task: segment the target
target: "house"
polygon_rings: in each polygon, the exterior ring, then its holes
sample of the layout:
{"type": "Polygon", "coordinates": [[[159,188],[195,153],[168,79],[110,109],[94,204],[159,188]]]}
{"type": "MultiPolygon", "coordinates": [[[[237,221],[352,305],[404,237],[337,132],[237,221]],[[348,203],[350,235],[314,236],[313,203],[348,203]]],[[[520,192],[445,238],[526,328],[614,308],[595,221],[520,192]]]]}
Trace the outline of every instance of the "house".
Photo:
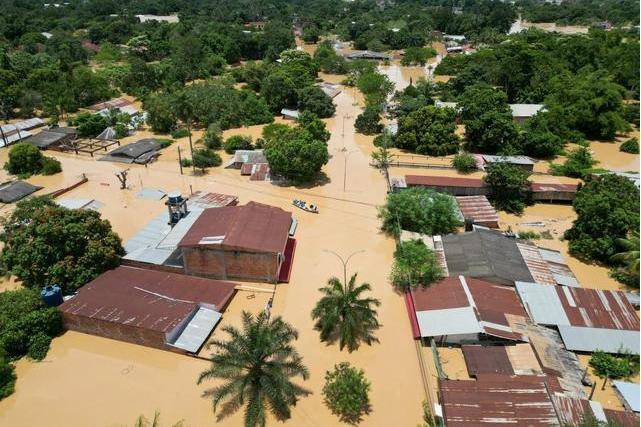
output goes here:
{"type": "Polygon", "coordinates": [[[171,225],[168,214],[164,213],[155,217],[124,244],[126,254],[122,260],[122,264],[152,269],[184,273],[182,258],[182,252],[177,245],[205,209],[238,205],[238,198],[232,195],[204,192],[196,192],[186,200],[186,206],[187,214],[180,218],[177,223],[171,225]]]}
{"type": "Polygon", "coordinates": [[[513,119],[518,123],[522,123],[526,120],[530,118],[535,116],[538,112],[542,111],[546,111],[543,104],[508,104],[512,112],[513,119]]]}
{"type": "Polygon", "coordinates": [[[516,289],[531,319],[538,324],[554,327],[558,330],[566,348],[571,351],[588,352],[600,350],[615,354],[624,351],[639,355],[640,335],[639,330],[640,326],[639,319],[634,308],[628,301],[623,292],[563,286],[550,286],[534,283],[516,282],[516,289]]]}
{"type": "Polygon", "coordinates": [[[480,154],[477,154],[473,156],[476,158],[477,168],[480,170],[485,171],[488,166],[493,164],[502,163],[518,166],[528,171],[533,171],[536,161],[530,157],[521,155],[508,156],[504,156],[480,154]]]}
{"type": "Polygon", "coordinates": [[[433,249],[440,260],[445,271],[452,275],[464,275],[492,281],[496,283],[513,286],[515,282],[532,282],[549,285],[579,286],[576,279],[559,252],[538,247],[530,242],[516,239],[494,230],[476,228],[475,230],[463,233],[440,236],[423,236],[427,246],[433,249]]]}
{"type": "Polygon", "coordinates": [[[353,51],[345,55],[346,59],[350,60],[363,59],[383,61],[387,61],[391,60],[391,56],[387,54],[379,52],[369,51],[353,51]]]}
{"type": "Polygon", "coordinates": [[[27,138],[24,142],[35,146],[42,150],[50,149],[57,150],[63,150],[63,147],[74,141],[77,136],[76,130],[74,128],[64,127],[56,127],[46,130],[44,130],[39,133],[27,138]]]}
{"type": "Polygon", "coordinates": [[[255,164],[263,164],[267,163],[267,160],[262,149],[258,149],[256,150],[236,150],[234,154],[230,160],[224,168],[228,168],[241,169],[243,165],[248,164],[254,165],[255,164]]]}
{"type": "Polygon", "coordinates": [[[163,16],[148,14],[138,14],[140,15],[135,15],[141,23],[150,22],[155,22],[178,23],[180,18],[176,15],[167,15],[163,16]]]}
{"type": "Polygon", "coordinates": [[[411,291],[409,298],[410,315],[415,329],[415,337],[427,338],[435,337],[439,342],[451,344],[476,343],[483,341],[524,341],[528,339],[513,331],[510,325],[511,318],[526,318],[527,314],[523,308],[513,287],[500,285],[483,280],[460,275],[447,277],[427,287],[419,287],[411,291]]]}
{"type": "Polygon", "coordinates": [[[452,41],[460,43],[465,42],[466,38],[464,35],[456,35],[444,34],[443,36],[443,40],[448,41],[452,41]]]}
{"type": "Polygon", "coordinates": [[[133,143],[121,146],[111,151],[98,160],[105,161],[109,161],[132,164],[130,163],[145,164],[151,161],[159,155],[160,145],[155,139],[148,138],[137,141],[133,143]]]}
{"type": "Polygon", "coordinates": [[[284,108],[281,111],[281,115],[286,119],[291,120],[295,120],[299,118],[300,112],[296,110],[284,108]]]}
{"type": "Polygon", "coordinates": [[[457,204],[463,218],[471,220],[473,224],[479,225],[484,227],[493,228],[498,228],[499,226],[498,222],[499,220],[497,212],[489,202],[486,196],[482,196],[457,196],[456,199],[457,204]]]}
{"type": "Polygon", "coordinates": [[[20,200],[34,193],[43,188],[39,186],[35,186],[25,181],[19,180],[6,183],[0,185],[0,202],[5,203],[12,203],[20,200]]]}
{"type": "Polygon", "coordinates": [[[287,278],[289,273],[282,268],[286,260],[292,259],[296,241],[288,237],[292,221],[291,213],[278,208],[254,202],[241,206],[231,206],[204,210],[178,244],[182,251],[185,274],[221,279],[233,279],[276,283],[281,279],[287,278]]]}
{"type": "Polygon", "coordinates": [[[327,96],[333,99],[334,98],[340,94],[341,92],[340,86],[333,84],[325,82],[324,82],[317,85],[327,96]]]}
{"type": "Polygon", "coordinates": [[[98,111],[106,109],[119,108],[130,106],[132,102],[124,98],[116,98],[103,102],[98,103],[88,107],[87,108],[94,111],[98,111]]]}
{"type": "Polygon", "coordinates": [[[576,184],[548,183],[537,183],[535,182],[531,184],[532,197],[534,201],[538,202],[561,203],[570,203],[575,199],[579,186],[576,184]]]}
{"type": "Polygon", "coordinates": [[[104,273],[81,288],[77,294],[59,306],[65,328],[71,330],[156,348],[185,353],[197,353],[221,318],[224,310],[234,295],[237,284],[165,272],[123,266],[104,273]]]}
{"type": "Polygon", "coordinates": [[[41,127],[45,124],[43,120],[39,118],[33,118],[11,124],[7,124],[0,126],[0,147],[3,147],[27,138],[33,135],[33,133],[29,131],[41,127]]]}
{"type": "Polygon", "coordinates": [[[465,52],[464,48],[461,46],[450,46],[452,47],[447,47],[446,50],[448,54],[463,53],[465,52]]]}
{"type": "Polygon", "coordinates": [[[437,191],[450,193],[455,196],[471,196],[486,195],[488,191],[481,178],[472,178],[450,177],[434,175],[430,176],[420,175],[405,175],[404,183],[408,187],[426,187],[437,191]]]}

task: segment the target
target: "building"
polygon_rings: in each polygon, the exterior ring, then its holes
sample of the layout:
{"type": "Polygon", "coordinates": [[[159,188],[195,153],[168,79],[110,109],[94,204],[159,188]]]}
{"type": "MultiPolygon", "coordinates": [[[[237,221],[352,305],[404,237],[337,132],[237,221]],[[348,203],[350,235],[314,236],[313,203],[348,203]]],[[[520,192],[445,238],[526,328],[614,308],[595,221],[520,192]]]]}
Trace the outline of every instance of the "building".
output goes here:
{"type": "Polygon", "coordinates": [[[639,330],[640,326],[639,319],[634,308],[628,301],[623,292],[563,286],[549,286],[533,283],[516,282],[516,289],[531,319],[538,324],[555,327],[559,332],[565,346],[569,351],[592,352],[598,350],[614,353],[628,352],[639,355],[640,335],[639,330]]]}
{"type": "Polygon", "coordinates": [[[87,108],[94,111],[98,111],[106,109],[120,108],[129,106],[133,103],[125,98],[116,98],[103,102],[98,103],[88,107],[87,108]]]}
{"type": "Polygon", "coordinates": [[[289,231],[292,224],[292,214],[279,208],[253,202],[240,206],[231,206],[204,210],[184,236],[177,246],[182,249],[185,274],[221,279],[232,279],[270,282],[275,283],[289,276],[289,272],[281,269],[285,262],[293,257],[295,240],[289,238],[289,231]]]}
{"type": "Polygon", "coordinates": [[[478,169],[484,171],[490,165],[498,163],[505,163],[518,166],[528,171],[533,171],[536,161],[528,156],[517,155],[519,156],[502,156],[481,154],[477,154],[473,156],[475,156],[478,169]]]}
{"type": "Polygon", "coordinates": [[[224,310],[235,293],[235,284],[171,273],[122,266],[104,273],[80,289],[77,295],[69,299],[59,306],[66,329],[166,350],[188,353],[197,353],[221,318],[224,310]]]}
{"type": "Polygon", "coordinates": [[[150,22],[155,22],[178,23],[180,18],[176,15],[167,15],[163,16],[148,14],[140,14],[135,16],[141,23],[150,22]]]}
{"type": "Polygon", "coordinates": [[[324,82],[317,85],[327,96],[333,99],[334,98],[340,94],[341,92],[340,86],[333,84],[325,82],[324,82]]]}
{"type": "Polygon", "coordinates": [[[462,275],[480,278],[509,286],[513,286],[515,282],[533,282],[548,285],[578,286],[576,279],[559,252],[538,247],[529,242],[510,237],[498,231],[477,228],[473,231],[442,236],[424,236],[425,244],[434,250],[446,272],[451,275],[462,275]]]}
{"type": "Polygon", "coordinates": [[[456,42],[461,43],[465,42],[466,38],[464,35],[457,35],[445,34],[441,37],[446,41],[452,41],[456,42]]]}
{"type": "Polygon", "coordinates": [[[531,186],[533,200],[539,202],[560,203],[558,202],[570,203],[575,199],[578,188],[578,184],[546,183],[532,183],[531,186]]]}
{"type": "Polygon", "coordinates": [[[225,167],[226,168],[242,169],[242,165],[249,164],[253,165],[256,164],[266,164],[267,160],[262,149],[257,149],[255,150],[236,150],[234,154],[225,167]]]}
{"type": "Polygon", "coordinates": [[[409,298],[410,314],[416,338],[436,338],[440,343],[456,344],[501,341],[525,341],[526,337],[513,331],[510,325],[510,318],[526,318],[527,314],[523,308],[513,287],[500,285],[475,278],[460,276],[449,276],[427,287],[419,287],[411,291],[409,298]]]}
{"type": "Polygon", "coordinates": [[[32,136],[31,130],[44,126],[44,121],[39,118],[32,118],[24,121],[11,124],[7,124],[0,126],[0,147],[6,146],[32,136]]]}
{"type": "Polygon", "coordinates": [[[387,54],[379,52],[369,51],[353,51],[345,55],[347,60],[363,59],[383,61],[387,61],[391,60],[391,56],[387,54]]]}
{"type": "Polygon", "coordinates": [[[235,196],[216,193],[196,192],[188,198],[186,202],[187,214],[172,226],[170,223],[168,213],[163,213],[155,217],[142,229],[124,244],[126,254],[123,258],[122,264],[152,269],[183,273],[182,251],[178,248],[178,244],[205,209],[237,205],[239,199],[235,196]]]}
{"type": "Polygon", "coordinates": [[[159,151],[161,147],[157,140],[149,138],[144,138],[133,143],[121,146],[111,151],[98,160],[105,161],[110,161],[131,164],[131,163],[144,164],[148,163],[154,159],[159,155],[159,151]]]}
{"type": "Polygon", "coordinates": [[[474,224],[490,228],[499,228],[498,220],[499,221],[498,215],[496,211],[485,196],[457,196],[456,199],[462,218],[471,220],[474,224]]]}
{"type": "Polygon", "coordinates": [[[455,196],[471,196],[486,195],[488,191],[481,178],[472,178],[450,177],[443,176],[405,175],[404,183],[406,187],[424,187],[451,194],[455,196]]]}
{"type": "Polygon", "coordinates": [[[42,150],[50,149],[55,150],[62,150],[76,139],[77,135],[75,128],[63,127],[56,127],[46,130],[44,130],[26,139],[24,142],[35,146],[42,150]]]}
{"type": "Polygon", "coordinates": [[[16,202],[34,193],[43,188],[39,186],[35,186],[25,181],[19,180],[6,183],[0,185],[0,202],[5,203],[11,203],[16,202]]]}
{"type": "Polygon", "coordinates": [[[542,111],[546,111],[543,104],[508,104],[512,112],[513,119],[518,123],[522,123],[526,120],[530,118],[535,116],[538,112],[542,111]]]}

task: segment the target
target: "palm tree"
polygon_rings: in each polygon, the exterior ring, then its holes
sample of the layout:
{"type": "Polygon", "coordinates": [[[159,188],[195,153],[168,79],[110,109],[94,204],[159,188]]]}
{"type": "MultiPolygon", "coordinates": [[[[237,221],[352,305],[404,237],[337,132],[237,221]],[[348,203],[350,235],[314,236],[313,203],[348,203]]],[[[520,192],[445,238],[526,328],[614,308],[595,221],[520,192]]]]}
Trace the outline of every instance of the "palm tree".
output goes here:
{"type": "Polygon", "coordinates": [[[377,168],[381,170],[386,180],[388,192],[392,191],[391,183],[389,173],[389,168],[395,157],[388,149],[387,144],[387,140],[391,138],[390,134],[384,133],[382,137],[383,137],[385,142],[382,147],[379,148],[371,154],[372,164],[377,168]]]}
{"type": "MultiPolygon", "coordinates": [[[[151,423],[144,415],[140,415],[136,421],[134,427],[160,427],[160,414],[157,410],[151,423]]],[[[172,427],[183,427],[183,421],[179,421],[178,423],[174,423],[172,427]]]]}
{"type": "Polygon", "coordinates": [[[380,301],[373,298],[361,298],[360,296],[363,292],[371,290],[371,286],[367,283],[356,286],[357,273],[350,278],[348,285],[343,285],[339,279],[335,277],[330,278],[326,286],[319,289],[324,295],[318,302],[312,312],[312,318],[316,320],[315,329],[320,331],[320,337],[322,341],[331,342],[338,338],[341,351],[346,345],[349,353],[358,348],[360,341],[364,341],[369,345],[379,340],[373,335],[373,331],[379,327],[374,307],[380,306],[380,301]]]}
{"type": "Polygon", "coordinates": [[[617,244],[623,251],[616,254],[611,257],[612,261],[621,263],[625,265],[624,271],[629,275],[638,277],[640,264],[639,261],[639,250],[640,246],[639,233],[640,232],[636,231],[631,233],[627,239],[619,238],[615,240],[617,244]]]}
{"type": "Polygon", "coordinates": [[[307,390],[291,382],[293,377],[301,377],[306,380],[309,376],[307,368],[302,364],[302,359],[292,346],[291,341],[297,339],[299,333],[279,316],[270,321],[264,313],[256,317],[247,312],[242,312],[242,331],[229,325],[221,329],[232,337],[227,341],[213,341],[210,345],[218,350],[212,357],[212,366],[201,374],[197,384],[210,379],[223,380],[222,384],[205,391],[203,395],[211,398],[215,412],[221,404],[221,411],[218,415],[219,420],[235,412],[245,405],[245,427],[265,426],[268,409],[280,421],[290,418],[290,407],[296,404],[299,396],[310,394],[307,390]]]}

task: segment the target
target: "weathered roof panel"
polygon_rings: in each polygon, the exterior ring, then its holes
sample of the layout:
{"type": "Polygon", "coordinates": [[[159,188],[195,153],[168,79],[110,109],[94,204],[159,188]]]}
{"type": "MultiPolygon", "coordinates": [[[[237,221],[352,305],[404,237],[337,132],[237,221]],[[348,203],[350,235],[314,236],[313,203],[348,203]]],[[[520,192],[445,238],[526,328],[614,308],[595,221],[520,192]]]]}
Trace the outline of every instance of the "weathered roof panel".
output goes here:
{"type": "Polygon", "coordinates": [[[609,329],[589,327],[580,327],[563,325],[559,325],[558,328],[566,349],[573,351],[592,352],[600,350],[610,353],[616,353],[627,352],[638,355],[640,343],[640,335],[638,330],[634,331],[627,330],[609,329]]]}
{"type": "Polygon", "coordinates": [[[621,381],[613,381],[613,385],[617,391],[624,401],[626,407],[635,412],[640,412],[641,408],[640,400],[641,400],[640,388],[639,384],[621,381]]]}

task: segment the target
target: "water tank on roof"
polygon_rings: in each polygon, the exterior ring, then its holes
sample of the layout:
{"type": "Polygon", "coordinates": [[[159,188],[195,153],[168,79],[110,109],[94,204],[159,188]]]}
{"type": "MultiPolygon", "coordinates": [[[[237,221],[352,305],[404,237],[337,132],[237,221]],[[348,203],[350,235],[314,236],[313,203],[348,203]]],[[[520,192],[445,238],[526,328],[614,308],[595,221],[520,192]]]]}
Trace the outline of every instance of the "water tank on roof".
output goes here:
{"type": "Polygon", "coordinates": [[[176,192],[173,192],[168,194],[168,203],[173,205],[173,204],[177,205],[181,203],[183,199],[180,193],[176,192]]]}
{"type": "Polygon", "coordinates": [[[59,305],[63,302],[63,298],[61,288],[55,284],[50,286],[46,286],[41,292],[41,297],[43,301],[46,305],[50,307],[54,307],[59,305]]]}

